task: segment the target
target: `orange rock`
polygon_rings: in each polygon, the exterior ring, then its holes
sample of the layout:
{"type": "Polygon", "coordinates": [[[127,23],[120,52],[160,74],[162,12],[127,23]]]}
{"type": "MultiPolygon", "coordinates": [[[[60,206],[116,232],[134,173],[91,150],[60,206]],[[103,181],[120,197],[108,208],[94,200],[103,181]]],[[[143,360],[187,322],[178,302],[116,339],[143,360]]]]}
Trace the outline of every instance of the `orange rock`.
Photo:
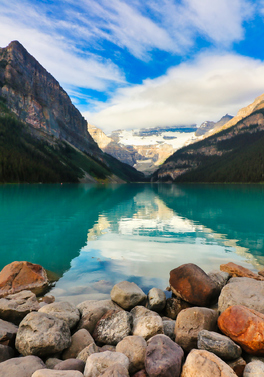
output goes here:
{"type": "Polygon", "coordinates": [[[45,291],[48,286],[48,280],[46,272],[44,268],[37,264],[33,264],[25,261],[19,262],[16,261],[4,267],[0,273],[0,298],[7,296],[7,295],[17,293],[23,290],[31,290],[34,294],[39,294],[45,291]]]}
{"type": "Polygon", "coordinates": [[[243,350],[251,354],[258,355],[264,355],[264,315],[254,310],[241,305],[236,305],[228,308],[222,313],[218,319],[218,326],[223,333],[229,337],[243,348],[243,350]]]}
{"type": "Polygon", "coordinates": [[[228,262],[230,263],[220,265],[220,270],[226,272],[227,272],[234,277],[245,277],[252,278],[258,280],[264,280],[264,278],[261,276],[242,266],[236,264],[232,262],[228,262]]]}

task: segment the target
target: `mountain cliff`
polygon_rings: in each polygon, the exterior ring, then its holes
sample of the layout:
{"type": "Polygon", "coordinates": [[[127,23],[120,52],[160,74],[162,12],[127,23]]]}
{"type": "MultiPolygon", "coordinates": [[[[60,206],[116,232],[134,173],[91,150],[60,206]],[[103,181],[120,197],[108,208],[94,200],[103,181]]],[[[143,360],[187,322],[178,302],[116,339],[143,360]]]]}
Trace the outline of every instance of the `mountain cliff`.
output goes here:
{"type": "MultiPolygon", "coordinates": [[[[88,132],[86,121],[72,103],[69,97],[59,84],[18,41],[13,41],[5,48],[0,48],[0,92],[1,108],[0,131],[2,135],[1,152],[1,162],[3,166],[4,157],[10,154],[5,145],[13,152],[13,157],[10,161],[8,169],[15,173],[15,167],[18,163],[14,158],[29,162],[33,155],[26,149],[26,144],[30,145],[30,150],[34,149],[38,156],[38,161],[41,165],[43,170],[52,168],[53,174],[43,175],[44,181],[61,181],[79,181],[83,180],[90,181],[98,180],[119,181],[137,181],[142,179],[142,175],[131,167],[102,152],[88,132]],[[8,123],[12,124],[14,133],[21,138],[25,150],[18,152],[18,139],[11,144],[8,123]],[[70,176],[59,173],[64,170],[66,166],[71,170],[70,176]],[[51,162],[57,158],[58,162],[57,171],[56,164],[51,162]],[[73,162],[70,155],[74,156],[73,162]],[[12,169],[11,162],[15,165],[12,169]]],[[[34,174],[34,178],[26,176],[26,166],[24,166],[24,174],[11,179],[15,181],[38,181],[43,179],[34,174]]],[[[10,181],[10,177],[4,175],[5,169],[1,169],[0,181],[10,181]]]]}
{"type": "Polygon", "coordinates": [[[196,136],[200,136],[209,134],[209,132],[213,133],[214,131],[212,130],[216,130],[221,128],[222,127],[233,118],[233,117],[227,114],[221,118],[218,122],[208,121],[203,122],[199,127],[197,130],[195,134],[196,136]]]}

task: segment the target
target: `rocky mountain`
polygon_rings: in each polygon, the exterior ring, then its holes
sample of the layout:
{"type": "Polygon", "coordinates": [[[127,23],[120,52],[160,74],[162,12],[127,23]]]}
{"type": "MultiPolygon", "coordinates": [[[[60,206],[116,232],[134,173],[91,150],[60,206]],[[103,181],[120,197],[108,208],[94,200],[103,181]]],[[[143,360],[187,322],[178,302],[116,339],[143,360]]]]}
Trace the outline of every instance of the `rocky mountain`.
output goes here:
{"type": "Polygon", "coordinates": [[[165,163],[152,176],[152,181],[179,182],[264,182],[264,94],[247,107],[240,110],[236,116],[222,126],[215,128],[207,134],[207,137],[179,150],[167,159],[165,163]]]}
{"type": "Polygon", "coordinates": [[[89,181],[103,180],[118,181],[140,181],[143,176],[131,167],[102,152],[88,132],[86,121],[72,103],[69,97],[59,84],[18,41],[13,41],[5,48],[0,48],[0,83],[1,117],[0,121],[1,143],[1,162],[2,166],[0,178],[0,182],[9,180],[18,181],[57,181],[78,181],[82,180],[89,181]],[[28,172],[26,164],[37,163],[39,168],[44,173],[40,176],[35,174],[27,176],[28,172]],[[24,173],[16,176],[16,171],[19,161],[23,161],[23,169],[24,173]],[[13,140],[10,134],[11,127],[16,138],[13,140]],[[11,151],[13,156],[6,162],[11,151]],[[65,174],[65,169],[72,173],[65,174]],[[36,161],[31,160],[35,155],[36,161]]]}
{"type": "Polygon", "coordinates": [[[213,132],[214,129],[219,129],[223,126],[229,121],[233,118],[233,117],[227,114],[221,118],[218,122],[208,121],[203,122],[199,127],[196,132],[195,134],[196,136],[200,136],[208,134],[209,131],[213,132]]]}

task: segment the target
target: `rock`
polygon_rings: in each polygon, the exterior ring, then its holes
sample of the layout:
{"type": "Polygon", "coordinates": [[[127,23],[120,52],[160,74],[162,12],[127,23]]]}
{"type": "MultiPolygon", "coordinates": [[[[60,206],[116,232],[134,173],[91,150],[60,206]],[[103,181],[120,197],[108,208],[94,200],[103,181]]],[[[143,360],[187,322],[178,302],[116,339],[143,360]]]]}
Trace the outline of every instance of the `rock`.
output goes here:
{"type": "Polygon", "coordinates": [[[129,359],[124,354],[117,352],[106,351],[102,353],[95,353],[88,357],[85,368],[84,372],[84,376],[87,377],[95,377],[99,376],[105,372],[107,368],[115,364],[120,364],[126,368],[128,371],[129,365],[129,359]]]}
{"type": "Polygon", "coordinates": [[[0,343],[0,363],[12,358],[13,356],[14,358],[14,352],[13,348],[9,347],[10,346],[2,345],[0,343]]]}
{"type": "Polygon", "coordinates": [[[193,348],[197,348],[197,340],[199,332],[203,330],[215,331],[217,327],[217,312],[211,309],[196,307],[192,307],[184,310],[180,312],[176,320],[175,329],[175,333],[176,337],[175,340],[184,350],[188,352],[193,348]]]}
{"type": "Polygon", "coordinates": [[[47,289],[48,285],[48,280],[46,272],[44,268],[39,265],[28,262],[22,261],[24,262],[14,262],[4,267],[0,273],[0,297],[4,297],[8,295],[13,294],[25,290],[29,290],[37,295],[43,293],[47,289]]]}
{"type": "Polygon", "coordinates": [[[198,342],[197,340],[198,349],[202,349],[206,350],[215,354],[219,357],[224,360],[231,360],[238,359],[241,355],[242,351],[240,346],[235,343],[229,338],[227,337],[212,331],[203,330],[198,333],[198,342]]]}
{"type": "Polygon", "coordinates": [[[8,345],[12,346],[14,344],[16,335],[18,330],[18,327],[12,323],[0,319],[0,344],[8,345]]]}
{"type": "Polygon", "coordinates": [[[46,295],[42,297],[40,297],[38,298],[38,302],[41,303],[50,304],[54,302],[55,301],[55,297],[52,295],[46,295]]]}
{"type": "Polygon", "coordinates": [[[32,355],[43,356],[62,351],[70,345],[71,339],[70,329],[66,323],[60,319],[56,318],[45,313],[33,312],[27,315],[21,322],[17,333],[16,342],[16,348],[23,356],[32,355]]]}
{"type": "Polygon", "coordinates": [[[106,369],[105,372],[100,376],[103,377],[129,377],[129,374],[127,368],[120,364],[114,364],[106,369]]]}
{"type": "Polygon", "coordinates": [[[54,370],[76,370],[81,372],[82,373],[83,373],[85,366],[85,362],[79,359],[71,358],[73,359],[69,359],[62,361],[54,366],[54,370]]]}
{"type": "Polygon", "coordinates": [[[49,304],[42,307],[39,311],[45,313],[50,314],[65,321],[71,329],[74,328],[79,321],[80,319],[80,313],[78,309],[72,304],[68,302],[55,302],[50,304],[49,304]]]}
{"type": "Polygon", "coordinates": [[[176,321],[170,320],[163,320],[163,326],[164,334],[169,337],[174,341],[175,339],[175,333],[174,333],[176,321]]]}
{"type": "Polygon", "coordinates": [[[243,350],[251,354],[258,355],[264,355],[264,315],[254,310],[245,307],[241,305],[238,305],[230,307],[223,312],[218,319],[218,326],[220,330],[243,348],[243,350]]]}
{"type": "Polygon", "coordinates": [[[210,272],[209,271],[208,275],[214,282],[218,287],[220,290],[221,291],[222,289],[227,283],[230,277],[230,274],[227,272],[215,270],[210,272]]]}
{"type": "Polygon", "coordinates": [[[212,280],[201,268],[194,264],[188,263],[190,264],[185,264],[171,271],[170,272],[170,280],[169,280],[171,289],[174,294],[184,300],[194,305],[201,306],[209,306],[212,301],[216,299],[219,293],[219,289],[215,283],[212,280]]]}
{"type": "Polygon", "coordinates": [[[145,369],[142,370],[134,374],[133,377],[148,377],[147,373],[145,369]]]}
{"type": "Polygon", "coordinates": [[[98,353],[99,351],[99,349],[95,343],[93,343],[83,349],[77,356],[77,359],[79,359],[86,363],[87,359],[90,355],[94,353],[98,353]]]}
{"type": "Polygon", "coordinates": [[[237,376],[230,366],[229,366],[217,356],[212,353],[205,350],[201,350],[193,349],[187,357],[185,362],[183,366],[181,377],[237,377],[237,376]]]}
{"type": "Polygon", "coordinates": [[[245,366],[243,377],[263,377],[264,375],[264,363],[260,361],[254,361],[246,365],[246,368],[245,366]]]}
{"type": "Polygon", "coordinates": [[[126,281],[124,281],[117,284],[112,288],[111,293],[111,299],[124,309],[129,310],[138,305],[139,305],[145,301],[147,297],[141,289],[135,283],[126,281]]]}
{"type": "Polygon", "coordinates": [[[25,357],[19,357],[10,359],[1,363],[0,364],[0,376],[3,377],[31,377],[34,372],[41,369],[46,368],[44,363],[43,362],[39,357],[33,356],[27,356],[25,357]]]}
{"type": "Polygon", "coordinates": [[[155,311],[160,312],[165,308],[166,302],[166,296],[164,292],[160,289],[156,288],[152,288],[148,293],[147,299],[148,301],[147,305],[148,309],[155,311]]]}
{"type": "Polygon", "coordinates": [[[187,308],[191,307],[191,304],[190,304],[183,300],[178,297],[171,297],[173,298],[168,298],[166,301],[165,312],[166,316],[174,320],[175,320],[180,311],[187,308]]]}
{"type": "Polygon", "coordinates": [[[159,334],[163,334],[163,323],[161,317],[155,312],[148,310],[148,309],[141,306],[137,306],[131,310],[131,314],[133,315],[133,327],[132,331],[133,335],[141,336],[147,340],[153,336],[159,334]]]}
{"type": "Polygon", "coordinates": [[[116,352],[116,347],[112,345],[105,345],[101,347],[100,348],[99,352],[103,352],[107,351],[116,352]]]}
{"type": "Polygon", "coordinates": [[[222,290],[218,302],[218,307],[220,314],[224,311],[229,307],[235,305],[242,305],[255,310],[264,314],[264,282],[255,280],[250,278],[231,278],[228,283],[222,290]]]}
{"type": "Polygon", "coordinates": [[[240,358],[231,361],[227,361],[227,363],[234,371],[238,377],[243,377],[243,373],[246,365],[246,363],[244,359],[240,357],[240,358]]]}
{"type": "Polygon", "coordinates": [[[264,277],[264,269],[259,271],[258,270],[258,274],[263,277],[264,277]]]}
{"type": "Polygon", "coordinates": [[[184,354],[182,348],[168,337],[164,335],[156,335],[150,339],[147,346],[145,362],[145,370],[149,376],[170,377],[179,377],[180,375],[182,362],[184,354]]]}
{"type": "Polygon", "coordinates": [[[134,320],[139,318],[141,317],[150,316],[161,317],[154,311],[152,311],[148,309],[143,306],[135,306],[131,311],[132,316],[133,314],[133,318],[134,320]]]}
{"type": "Polygon", "coordinates": [[[46,369],[47,370],[39,370],[34,373],[33,373],[32,377],[83,377],[83,375],[81,372],[77,371],[67,370],[69,371],[64,370],[62,371],[46,369]]]}
{"type": "Polygon", "coordinates": [[[116,352],[120,352],[124,354],[128,357],[129,361],[129,373],[132,374],[144,368],[145,352],[146,354],[147,343],[143,337],[139,336],[128,336],[116,345],[116,352]]]}
{"type": "Polygon", "coordinates": [[[10,295],[0,299],[0,319],[7,320],[15,324],[19,324],[22,319],[29,313],[33,311],[38,311],[40,307],[35,294],[30,291],[23,291],[18,293],[10,295]]]}
{"type": "Polygon", "coordinates": [[[71,343],[69,347],[65,349],[62,355],[62,359],[64,360],[72,358],[76,358],[81,351],[88,346],[92,344],[94,344],[94,340],[88,331],[84,329],[81,329],[74,333],[71,339],[71,343]]]}
{"type": "Polygon", "coordinates": [[[49,357],[51,358],[48,358],[45,362],[46,367],[49,369],[54,369],[54,367],[59,363],[63,361],[59,359],[54,357],[49,357]]]}
{"type": "Polygon", "coordinates": [[[131,333],[131,330],[133,319],[132,315],[129,312],[123,311],[110,310],[99,320],[97,324],[93,333],[93,337],[95,341],[104,344],[115,345],[131,333]]]}
{"type": "Polygon", "coordinates": [[[109,310],[122,310],[120,307],[111,300],[87,300],[78,305],[77,306],[81,313],[81,319],[78,325],[78,329],[84,328],[90,332],[91,333],[93,333],[95,326],[97,323],[105,313],[109,310]]]}
{"type": "Polygon", "coordinates": [[[259,280],[264,280],[264,278],[263,277],[259,275],[254,273],[250,270],[234,263],[232,262],[228,262],[230,263],[220,265],[220,270],[228,273],[233,277],[245,277],[254,279],[259,280]]]}

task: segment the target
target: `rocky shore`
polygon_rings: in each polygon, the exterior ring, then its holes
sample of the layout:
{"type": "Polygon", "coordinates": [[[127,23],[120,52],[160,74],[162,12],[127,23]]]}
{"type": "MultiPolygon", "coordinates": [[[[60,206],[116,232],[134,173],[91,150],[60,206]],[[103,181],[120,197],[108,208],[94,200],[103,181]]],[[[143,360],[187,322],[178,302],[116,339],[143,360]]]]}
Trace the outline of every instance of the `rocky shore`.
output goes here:
{"type": "Polygon", "coordinates": [[[170,271],[169,288],[172,297],[166,298],[165,292],[158,288],[152,288],[147,295],[134,283],[124,281],[113,286],[110,300],[87,300],[76,306],[68,302],[55,302],[52,296],[42,296],[49,284],[47,275],[43,267],[27,262],[14,262],[0,271],[0,377],[153,377],[257,377],[264,376],[264,278],[261,271],[257,274],[233,263],[221,265],[219,270],[207,274],[195,264],[185,264],[170,271]]]}

